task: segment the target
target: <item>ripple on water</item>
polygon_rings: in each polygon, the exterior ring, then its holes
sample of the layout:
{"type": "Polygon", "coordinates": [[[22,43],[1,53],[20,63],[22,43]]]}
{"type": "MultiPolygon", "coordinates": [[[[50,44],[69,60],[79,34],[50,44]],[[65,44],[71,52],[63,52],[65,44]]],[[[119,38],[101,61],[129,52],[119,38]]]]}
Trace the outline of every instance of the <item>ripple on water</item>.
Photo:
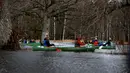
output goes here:
{"type": "Polygon", "coordinates": [[[7,62],[8,63],[0,64],[0,73],[3,71],[5,71],[7,73],[129,73],[128,71],[128,67],[126,62],[127,58],[125,55],[113,55],[105,54],[87,53],[82,53],[64,52],[59,52],[61,53],[55,52],[3,52],[2,51],[1,56],[3,55],[7,62]]]}

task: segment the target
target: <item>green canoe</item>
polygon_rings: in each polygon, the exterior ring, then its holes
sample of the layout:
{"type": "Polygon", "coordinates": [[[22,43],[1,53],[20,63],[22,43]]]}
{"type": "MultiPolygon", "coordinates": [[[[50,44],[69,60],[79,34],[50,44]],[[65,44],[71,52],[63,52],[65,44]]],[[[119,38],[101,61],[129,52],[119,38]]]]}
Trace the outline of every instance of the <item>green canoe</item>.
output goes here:
{"type": "MultiPolygon", "coordinates": [[[[117,49],[113,46],[103,46],[102,49],[117,49]]],[[[99,49],[100,46],[95,46],[96,49],[99,49]]]]}
{"type": "Polygon", "coordinates": [[[29,44],[25,44],[23,45],[32,46],[40,46],[40,43],[27,43],[29,44]]]}
{"type": "MultiPolygon", "coordinates": [[[[26,46],[24,45],[31,46],[32,46],[32,50],[35,51],[56,51],[56,48],[60,49],[62,51],[66,51],[70,52],[68,51],[73,52],[71,51],[76,52],[93,52],[96,50],[94,49],[99,49],[99,46],[94,46],[90,44],[88,45],[90,46],[84,47],[43,47],[45,48],[41,47],[37,47],[40,46],[40,43],[35,43],[23,44],[22,42],[21,46],[26,46]]],[[[115,49],[115,47],[109,46],[103,46],[102,50],[103,49],[115,49]]]]}
{"type": "MultiPolygon", "coordinates": [[[[56,47],[62,51],[73,52],[94,52],[95,50],[95,48],[92,48],[80,47],[75,48],[77,47],[56,47]]],[[[52,47],[33,47],[33,49],[32,47],[33,51],[56,51],[56,48],[52,47]]]]}
{"type": "MultiPolygon", "coordinates": [[[[98,48],[91,47],[93,48],[80,47],[56,47],[62,51],[73,52],[94,52],[96,48],[97,49],[98,48]]],[[[52,47],[43,47],[45,48],[37,47],[33,47],[33,51],[56,51],[56,48],[52,47]]],[[[110,47],[104,47],[101,49],[116,49],[113,47],[114,48],[110,47]]]]}
{"type": "Polygon", "coordinates": [[[91,48],[81,47],[60,47],[59,49],[63,50],[62,51],[75,52],[94,52],[95,50],[95,48],[91,48]]]}
{"type": "MultiPolygon", "coordinates": [[[[27,44],[21,43],[21,46],[26,46],[24,45],[28,46],[32,46],[36,48],[36,46],[40,46],[40,43],[29,43],[27,44]]],[[[115,47],[113,46],[103,46],[102,50],[103,49],[115,49],[115,47]]],[[[100,46],[94,46],[93,44],[89,44],[89,45],[88,49],[90,47],[91,48],[92,47],[98,49],[99,49],[100,46]]],[[[69,47],[71,48],[76,48],[74,47],[69,47]]],[[[67,48],[68,48],[68,47],[64,47],[67,48]]],[[[80,46],[80,48],[81,48],[81,47],[80,46]]]]}
{"type": "Polygon", "coordinates": [[[56,51],[56,48],[50,47],[37,47],[39,46],[31,48],[34,50],[32,51],[56,51]]]}

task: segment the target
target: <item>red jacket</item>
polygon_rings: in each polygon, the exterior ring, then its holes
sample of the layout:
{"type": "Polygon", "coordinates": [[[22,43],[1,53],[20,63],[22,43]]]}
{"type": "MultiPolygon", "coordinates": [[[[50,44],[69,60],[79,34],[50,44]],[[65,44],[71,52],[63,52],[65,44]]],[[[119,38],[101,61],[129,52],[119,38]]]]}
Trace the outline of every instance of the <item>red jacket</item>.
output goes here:
{"type": "Polygon", "coordinates": [[[77,43],[80,45],[85,45],[85,43],[84,43],[79,40],[77,40],[77,43]]]}
{"type": "Polygon", "coordinates": [[[94,44],[94,46],[98,46],[98,41],[95,41],[94,44]]]}

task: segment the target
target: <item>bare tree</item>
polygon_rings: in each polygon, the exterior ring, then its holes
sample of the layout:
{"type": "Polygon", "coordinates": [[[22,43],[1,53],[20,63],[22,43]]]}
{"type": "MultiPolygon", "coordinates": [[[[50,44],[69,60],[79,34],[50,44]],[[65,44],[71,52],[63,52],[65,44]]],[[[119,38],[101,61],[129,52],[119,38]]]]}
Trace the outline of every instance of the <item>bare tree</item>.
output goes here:
{"type": "MultiPolygon", "coordinates": [[[[42,32],[42,36],[41,40],[43,40],[47,32],[48,33],[49,32],[50,20],[50,18],[55,16],[61,13],[63,13],[69,10],[70,8],[71,10],[71,6],[75,4],[77,1],[78,0],[32,0],[33,6],[33,10],[29,11],[28,12],[31,13],[32,13],[40,18],[42,18],[40,19],[44,22],[42,22],[43,26],[42,32]],[[39,10],[40,13],[38,13],[39,10]],[[34,9],[35,7],[35,11],[34,9]]],[[[27,10],[26,12],[27,14],[27,10]]]]}
{"type": "Polygon", "coordinates": [[[10,19],[10,12],[8,8],[9,7],[8,0],[3,0],[2,3],[1,13],[0,26],[0,35],[1,33],[0,38],[0,43],[1,45],[0,46],[5,45],[3,44],[7,43],[8,39],[9,41],[9,35],[10,37],[12,30],[11,32],[12,26],[10,19]]]}
{"type": "Polygon", "coordinates": [[[54,40],[56,40],[56,18],[54,16],[54,40]]]}
{"type": "MultiPolygon", "coordinates": [[[[5,9],[4,12],[5,14],[6,12],[5,16],[6,14],[4,21],[6,20],[6,25],[7,23],[6,27],[8,24],[8,28],[7,26],[6,30],[11,30],[6,32],[9,32],[10,34],[7,39],[7,43],[3,45],[5,46],[1,47],[4,49],[11,50],[16,50],[20,49],[19,41],[22,37],[23,33],[23,30],[21,26],[23,25],[19,24],[22,22],[22,18],[23,12],[22,14],[19,10],[25,9],[27,5],[27,8],[29,4],[28,5],[29,1],[28,3],[29,0],[28,0],[26,5],[26,2],[22,0],[11,0],[13,1],[8,0],[4,0],[4,1],[3,5],[4,4],[3,8],[5,9]],[[25,6],[23,5],[21,4],[25,4],[25,6]],[[17,9],[16,7],[17,5],[17,9]],[[10,29],[9,27],[10,25],[10,29]]],[[[5,33],[4,30],[3,33],[5,33]]]]}
{"type": "Polygon", "coordinates": [[[62,38],[63,42],[65,38],[65,34],[67,21],[66,17],[67,19],[66,14],[65,12],[64,24],[63,27],[63,34],[62,38]]]}

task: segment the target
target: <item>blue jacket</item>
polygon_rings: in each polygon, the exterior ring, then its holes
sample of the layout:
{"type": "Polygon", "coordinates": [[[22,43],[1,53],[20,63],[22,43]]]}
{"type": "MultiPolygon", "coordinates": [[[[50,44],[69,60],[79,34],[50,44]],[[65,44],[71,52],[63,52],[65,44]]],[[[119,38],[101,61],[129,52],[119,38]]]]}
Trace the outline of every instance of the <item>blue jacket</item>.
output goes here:
{"type": "Polygon", "coordinates": [[[51,45],[48,39],[45,38],[43,42],[43,45],[47,47],[49,47],[51,45]]]}

